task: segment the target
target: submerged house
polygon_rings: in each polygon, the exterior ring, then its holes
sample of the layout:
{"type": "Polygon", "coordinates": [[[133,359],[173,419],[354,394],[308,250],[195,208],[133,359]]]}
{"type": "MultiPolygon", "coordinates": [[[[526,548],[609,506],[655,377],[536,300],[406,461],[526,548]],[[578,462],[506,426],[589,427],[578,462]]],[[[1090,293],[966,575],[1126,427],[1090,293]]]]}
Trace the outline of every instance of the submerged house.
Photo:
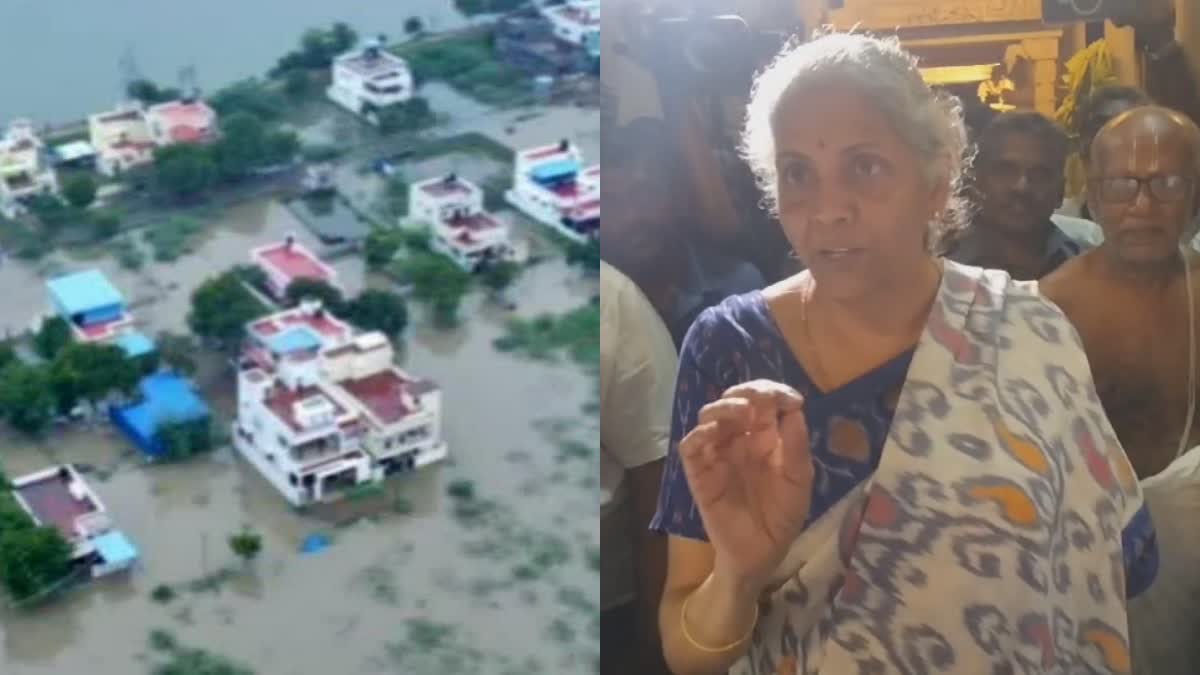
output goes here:
{"type": "Polygon", "coordinates": [[[556,144],[536,147],[518,151],[514,165],[513,187],[505,194],[506,201],[525,214],[573,241],[582,243],[599,236],[600,218],[600,166],[584,167],[582,155],[578,148],[567,139],[556,144]]]}
{"type": "Polygon", "coordinates": [[[484,210],[484,196],[481,187],[455,174],[451,174],[411,184],[409,191],[408,219],[428,223],[431,228],[431,249],[450,259],[464,271],[475,272],[491,262],[513,259],[514,251],[510,243],[508,226],[484,210]]]}
{"type": "Polygon", "coordinates": [[[5,134],[0,137],[0,213],[8,217],[15,217],[24,210],[22,201],[38,195],[56,194],[59,188],[57,178],[42,140],[37,135],[31,122],[24,120],[18,120],[11,123],[5,134]]]}
{"type": "Polygon", "coordinates": [[[133,318],[128,311],[125,298],[102,273],[96,270],[87,270],[52,278],[47,283],[51,314],[62,318],[71,326],[74,339],[83,342],[103,342],[115,339],[133,325],[133,318]]]}
{"type": "Polygon", "coordinates": [[[297,241],[293,235],[289,235],[284,241],[266,245],[253,249],[250,254],[251,262],[265,273],[268,290],[273,299],[280,301],[284,299],[287,288],[293,282],[300,279],[310,279],[324,282],[335,288],[341,289],[336,271],[317,257],[314,253],[297,241]]]}
{"type": "MultiPolygon", "coordinates": [[[[165,438],[161,432],[170,425],[181,425],[185,433],[193,434],[199,442],[206,442],[210,439],[209,430],[211,411],[186,378],[172,372],[158,372],[143,378],[139,385],[139,394],[134,403],[110,408],[110,420],[148,459],[160,459],[169,457],[175,448],[170,447],[170,439],[165,438]]],[[[192,451],[203,449],[193,447],[192,451]]]]}
{"type": "Polygon", "coordinates": [[[234,447],[294,506],[335,499],[355,486],[377,483],[389,476],[437,462],[447,457],[447,448],[441,436],[441,392],[434,382],[412,376],[395,366],[393,346],[383,334],[375,332],[355,336],[350,326],[325,312],[319,302],[305,302],[299,307],[256,320],[247,327],[247,337],[238,366],[238,411],[232,430],[234,447]]]}
{"type": "Polygon", "coordinates": [[[96,578],[132,569],[141,557],[136,547],[120,530],[116,529],[103,502],[71,464],[63,464],[15,478],[11,482],[13,497],[38,527],[55,527],[71,546],[73,565],[86,569],[91,577],[96,578]]]}
{"type": "Polygon", "coordinates": [[[414,91],[413,77],[406,60],[387,51],[380,40],[373,40],[361,47],[337,56],[332,63],[331,83],[327,90],[327,97],[354,114],[362,116],[373,123],[377,121],[375,111],[407,101],[412,98],[414,91]]]}

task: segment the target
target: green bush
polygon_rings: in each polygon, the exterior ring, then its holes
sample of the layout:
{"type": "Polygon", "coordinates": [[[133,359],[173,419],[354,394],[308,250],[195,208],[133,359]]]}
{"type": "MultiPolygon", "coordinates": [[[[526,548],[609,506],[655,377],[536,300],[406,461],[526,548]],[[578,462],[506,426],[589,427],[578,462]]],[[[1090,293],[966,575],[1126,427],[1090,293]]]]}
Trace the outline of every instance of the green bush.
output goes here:
{"type": "Polygon", "coordinates": [[[454,498],[462,500],[470,500],[475,498],[475,487],[473,481],[466,479],[457,479],[448,484],[447,493],[454,498]]]}
{"type": "Polygon", "coordinates": [[[144,235],[147,242],[153,248],[155,259],[160,262],[170,262],[175,260],[190,251],[193,236],[200,232],[203,227],[201,222],[192,218],[177,216],[168,219],[148,229],[144,235]]]}

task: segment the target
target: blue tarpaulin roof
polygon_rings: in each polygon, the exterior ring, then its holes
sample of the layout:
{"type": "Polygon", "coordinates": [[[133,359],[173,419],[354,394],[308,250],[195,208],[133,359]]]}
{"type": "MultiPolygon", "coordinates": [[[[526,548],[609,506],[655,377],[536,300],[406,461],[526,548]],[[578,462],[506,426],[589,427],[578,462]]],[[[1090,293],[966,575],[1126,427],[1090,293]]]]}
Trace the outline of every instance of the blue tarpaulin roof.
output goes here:
{"type": "Polygon", "coordinates": [[[533,169],[531,173],[534,180],[543,181],[566,177],[576,174],[579,170],[579,166],[578,162],[572,159],[561,159],[538,166],[533,169]]]}
{"type": "Polygon", "coordinates": [[[274,354],[286,354],[298,351],[316,349],[320,347],[321,341],[310,329],[303,327],[294,327],[268,339],[269,347],[274,354]]]}
{"type": "Polygon", "coordinates": [[[58,305],[70,315],[80,314],[107,307],[124,304],[124,298],[102,273],[96,270],[89,270],[54,278],[47,282],[48,288],[58,305]]]}
{"type": "Polygon", "coordinates": [[[300,548],[301,554],[308,555],[319,553],[329,547],[330,543],[329,538],[320,533],[315,533],[306,537],[302,542],[300,548]]]}
{"type": "Polygon", "coordinates": [[[93,544],[106,565],[125,565],[135,561],[140,557],[137,549],[122,532],[113,530],[93,539],[93,544]]]}
{"type": "Polygon", "coordinates": [[[156,442],[156,435],[159,425],[170,422],[188,422],[210,417],[209,408],[194,391],[188,381],[180,376],[168,371],[147,376],[139,385],[141,400],[133,405],[113,409],[112,418],[119,428],[131,437],[132,441],[144,452],[151,455],[161,454],[163,450],[156,442]]]}
{"type": "Polygon", "coordinates": [[[123,334],[115,340],[116,344],[123,349],[128,357],[135,358],[153,352],[155,348],[154,344],[150,339],[140,332],[132,331],[123,334]]]}

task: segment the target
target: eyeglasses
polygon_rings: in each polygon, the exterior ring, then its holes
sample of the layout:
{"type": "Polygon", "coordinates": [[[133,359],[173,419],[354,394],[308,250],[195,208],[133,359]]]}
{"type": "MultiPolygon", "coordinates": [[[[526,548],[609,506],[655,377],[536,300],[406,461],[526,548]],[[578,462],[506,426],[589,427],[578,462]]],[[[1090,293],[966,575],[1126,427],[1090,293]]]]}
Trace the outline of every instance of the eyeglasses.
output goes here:
{"type": "Polygon", "coordinates": [[[1180,175],[1156,175],[1148,178],[1128,177],[1106,177],[1097,179],[1099,197],[1105,202],[1114,203],[1131,203],[1135,201],[1143,186],[1147,184],[1151,198],[1159,202],[1175,202],[1187,197],[1193,185],[1192,181],[1180,175]]]}

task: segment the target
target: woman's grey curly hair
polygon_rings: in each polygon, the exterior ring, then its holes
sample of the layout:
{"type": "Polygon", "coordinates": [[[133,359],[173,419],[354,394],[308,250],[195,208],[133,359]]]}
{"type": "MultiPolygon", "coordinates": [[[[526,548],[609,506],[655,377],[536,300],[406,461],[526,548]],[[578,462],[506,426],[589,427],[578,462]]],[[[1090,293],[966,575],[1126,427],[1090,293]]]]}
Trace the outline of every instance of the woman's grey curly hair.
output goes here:
{"type": "Polygon", "coordinates": [[[790,43],[754,78],[739,153],[749,165],[763,194],[763,206],[773,215],[778,215],[778,192],[775,156],[774,118],[783,95],[794,89],[832,84],[851,87],[870,100],[920,158],[931,186],[941,182],[949,186],[949,197],[939,216],[931,223],[927,242],[931,248],[940,248],[947,238],[963,228],[968,206],[963,195],[964,171],[971,161],[961,103],[954,95],[933,91],[920,75],[916,58],[902,48],[897,38],[880,38],[862,34],[828,32],[816,34],[811,41],[790,43]]]}

